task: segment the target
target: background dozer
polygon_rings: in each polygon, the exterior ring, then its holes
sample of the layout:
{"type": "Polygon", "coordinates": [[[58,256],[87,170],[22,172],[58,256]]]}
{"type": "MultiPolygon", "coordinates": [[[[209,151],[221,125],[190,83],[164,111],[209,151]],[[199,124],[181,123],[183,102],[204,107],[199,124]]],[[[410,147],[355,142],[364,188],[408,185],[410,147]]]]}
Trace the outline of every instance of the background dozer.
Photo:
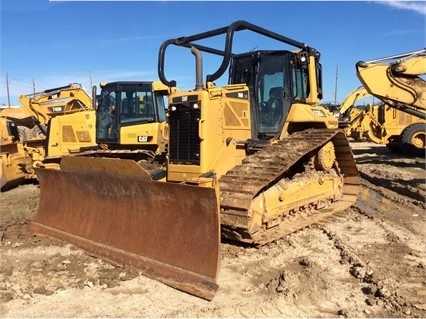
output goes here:
{"type": "Polygon", "coordinates": [[[399,147],[403,153],[416,156],[424,156],[426,148],[426,82],[421,76],[426,76],[426,49],[421,50],[365,62],[361,61],[356,64],[356,68],[357,76],[367,91],[372,95],[383,101],[386,106],[419,118],[419,121],[415,121],[410,117],[404,117],[398,114],[400,122],[407,124],[400,133],[398,139],[399,147]]]}
{"type": "Polygon", "coordinates": [[[164,165],[168,138],[168,128],[166,120],[167,99],[169,92],[168,87],[158,81],[118,81],[116,82],[104,82],[100,84],[101,91],[98,96],[96,86],[93,87],[92,95],[93,99],[97,103],[96,110],[96,137],[97,147],[81,148],[77,156],[106,157],[114,158],[131,159],[153,172],[157,169],[157,176],[159,172],[165,177],[164,165]]]}
{"type": "Polygon", "coordinates": [[[176,288],[209,300],[213,298],[218,286],[216,282],[220,266],[220,238],[255,245],[266,244],[334,213],[342,211],[355,202],[359,191],[358,171],[346,136],[338,127],[337,119],[325,109],[317,105],[322,93],[320,55],[314,48],[244,21],[237,21],[229,26],[182,38],[166,40],[160,47],[158,65],[159,78],[169,89],[168,121],[169,135],[165,178],[157,180],[133,160],[65,156],[61,163],[61,170],[38,169],[41,188],[40,205],[32,223],[33,231],[66,240],[102,257],[138,266],[145,274],[176,288]],[[196,61],[195,86],[194,90],[180,91],[174,81],[169,81],[164,74],[165,54],[169,44],[191,51],[196,61]],[[234,34],[245,29],[297,50],[259,50],[236,54],[232,48],[234,34]],[[220,67],[203,81],[202,52],[219,56],[222,61],[220,67]],[[225,35],[225,49],[221,50],[196,43],[220,35],[225,35]],[[229,84],[221,87],[213,83],[229,70],[229,84]],[[60,204],[61,210],[53,209],[60,204]]]}
{"type": "Polygon", "coordinates": [[[39,149],[43,150],[44,143],[42,140],[36,139],[31,140],[24,143],[20,141],[20,136],[16,122],[3,115],[1,110],[0,113],[0,189],[3,191],[18,185],[26,180],[35,180],[35,173],[32,164],[32,159],[28,154],[26,149],[29,148],[37,150],[39,149]]]}
{"type": "Polygon", "coordinates": [[[0,183],[1,190],[6,190],[28,180],[35,180],[36,176],[33,166],[39,163],[58,163],[62,155],[77,151],[83,146],[95,146],[95,117],[91,96],[78,84],[69,84],[71,85],[51,89],[27,95],[21,95],[19,99],[21,104],[21,108],[9,108],[0,110],[1,140],[1,147],[0,158],[1,162],[0,183]]]}

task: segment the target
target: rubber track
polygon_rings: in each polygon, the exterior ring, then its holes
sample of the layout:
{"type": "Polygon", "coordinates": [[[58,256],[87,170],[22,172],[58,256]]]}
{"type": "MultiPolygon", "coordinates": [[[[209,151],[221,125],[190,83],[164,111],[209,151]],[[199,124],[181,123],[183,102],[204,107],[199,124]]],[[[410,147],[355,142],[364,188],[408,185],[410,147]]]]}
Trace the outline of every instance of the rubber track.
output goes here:
{"type": "Polygon", "coordinates": [[[221,194],[220,203],[222,222],[222,231],[228,239],[257,244],[264,244],[283,237],[288,234],[303,228],[337,212],[342,211],[354,203],[358,197],[359,189],[358,171],[347,138],[341,130],[319,129],[312,129],[296,133],[247,157],[242,164],[235,167],[219,179],[221,194]],[[300,160],[308,154],[316,151],[330,140],[333,141],[340,173],[350,178],[344,178],[343,199],[338,201],[328,208],[311,214],[306,219],[306,213],[303,218],[288,218],[284,219],[285,224],[266,230],[260,231],[255,234],[248,234],[248,230],[241,228],[241,225],[227,225],[224,221],[226,215],[248,216],[251,203],[254,197],[282,178],[300,160]]]}

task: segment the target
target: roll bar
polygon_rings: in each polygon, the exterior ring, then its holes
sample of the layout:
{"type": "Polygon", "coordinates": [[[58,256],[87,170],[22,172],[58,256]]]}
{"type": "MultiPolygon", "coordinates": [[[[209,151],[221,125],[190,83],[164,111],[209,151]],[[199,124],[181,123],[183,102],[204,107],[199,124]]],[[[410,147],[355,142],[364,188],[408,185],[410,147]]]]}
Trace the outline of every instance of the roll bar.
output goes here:
{"type": "Polygon", "coordinates": [[[172,81],[167,80],[164,73],[164,67],[165,53],[168,46],[172,44],[178,46],[185,47],[190,49],[194,47],[200,51],[212,54],[223,56],[222,62],[218,69],[212,74],[206,76],[206,82],[214,81],[221,77],[224,74],[230,63],[231,58],[237,54],[232,52],[233,37],[236,31],[248,30],[290,45],[308,52],[309,55],[320,55],[315,49],[310,47],[305,44],[281,35],[250,23],[242,20],[239,20],[228,26],[197,34],[190,36],[171,39],[164,41],[159,50],[158,63],[158,75],[162,83],[168,86],[176,86],[176,81],[172,80],[172,81]],[[195,42],[200,40],[216,36],[226,34],[225,47],[223,51],[194,43],[195,42]]]}

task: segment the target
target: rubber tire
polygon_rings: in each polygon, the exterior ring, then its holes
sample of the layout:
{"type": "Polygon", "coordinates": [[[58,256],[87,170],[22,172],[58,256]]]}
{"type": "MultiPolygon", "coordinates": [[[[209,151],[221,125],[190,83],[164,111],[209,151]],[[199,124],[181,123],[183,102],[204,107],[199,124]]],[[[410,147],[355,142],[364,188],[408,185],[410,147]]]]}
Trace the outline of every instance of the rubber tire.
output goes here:
{"type": "Polygon", "coordinates": [[[400,148],[403,153],[408,156],[421,157],[425,157],[425,146],[426,124],[424,123],[415,123],[408,126],[402,131],[401,136],[401,143],[400,148]],[[412,144],[413,138],[420,133],[420,138],[423,138],[423,148],[419,148],[412,144]]]}

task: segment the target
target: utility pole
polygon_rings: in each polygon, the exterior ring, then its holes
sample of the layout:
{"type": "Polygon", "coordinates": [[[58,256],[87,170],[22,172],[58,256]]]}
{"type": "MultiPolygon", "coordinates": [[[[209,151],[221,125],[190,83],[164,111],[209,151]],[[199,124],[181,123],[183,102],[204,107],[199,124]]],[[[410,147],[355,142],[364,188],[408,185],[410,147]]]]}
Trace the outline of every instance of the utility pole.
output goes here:
{"type": "Polygon", "coordinates": [[[6,82],[7,92],[8,104],[8,108],[10,108],[11,107],[10,102],[10,97],[9,88],[8,77],[8,73],[6,73],[6,82]]]}
{"type": "Polygon", "coordinates": [[[336,66],[336,71],[335,86],[335,90],[334,105],[337,105],[337,92],[338,76],[338,63],[336,66]]]}
{"type": "Polygon", "coordinates": [[[35,94],[35,81],[33,77],[33,94],[35,94]]]}
{"type": "Polygon", "coordinates": [[[92,74],[90,70],[89,72],[89,78],[90,88],[92,91],[93,87],[92,78],[92,74]]]}

